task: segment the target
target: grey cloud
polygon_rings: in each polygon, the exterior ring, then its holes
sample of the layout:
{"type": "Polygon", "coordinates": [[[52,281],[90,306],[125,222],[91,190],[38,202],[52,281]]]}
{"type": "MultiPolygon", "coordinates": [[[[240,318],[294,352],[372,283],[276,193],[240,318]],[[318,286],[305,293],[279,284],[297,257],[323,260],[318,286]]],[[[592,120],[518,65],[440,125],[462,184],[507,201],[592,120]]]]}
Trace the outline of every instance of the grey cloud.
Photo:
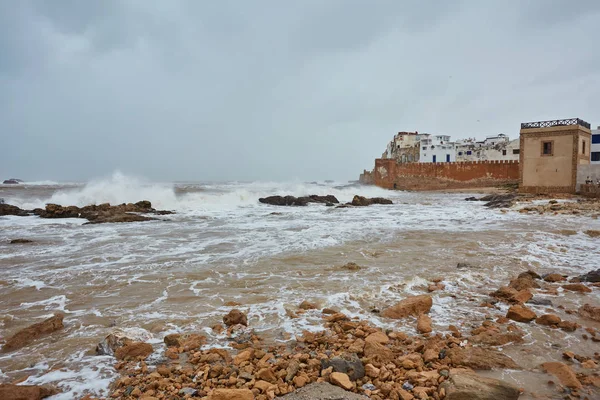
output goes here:
{"type": "Polygon", "coordinates": [[[545,1],[504,3],[411,1],[407,2],[342,0],[289,2],[271,1],[242,2],[238,1],[207,2],[189,1],[151,2],[140,0],[94,2],[74,1],[0,1],[0,136],[11,151],[2,150],[0,174],[36,179],[86,179],[111,173],[115,169],[156,179],[200,180],[229,179],[354,179],[363,168],[370,168],[396,130],[415,130],[450,134],[456,137],[479,137],[500,132],[515,136],[522,120],[577,116],[594,122],[600,120],[593,94],[600,90],[599,56],[592,51],[600,30],[597,24],[583,24],[589,17],[543,29],[545,34],[532,34],[532,27],[521,24],[538,8],[552,16],[573,6],[557,2],[550,11],[543,8],[545,1]]]}

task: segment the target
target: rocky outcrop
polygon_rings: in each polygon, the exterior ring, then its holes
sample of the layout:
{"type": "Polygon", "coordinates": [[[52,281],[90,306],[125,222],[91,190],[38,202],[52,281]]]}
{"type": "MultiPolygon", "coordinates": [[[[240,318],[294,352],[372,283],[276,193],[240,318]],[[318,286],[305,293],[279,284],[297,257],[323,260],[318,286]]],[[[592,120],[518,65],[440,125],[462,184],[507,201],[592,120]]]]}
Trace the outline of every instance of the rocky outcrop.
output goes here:
{"type": "Polygon", "coordinates": [[[372,198],[368,198],[361,196],[355,195],[351,203],[351,205],[356,206],[367,206],[375,204],[380,204],[385,205],[394,204],[391,200],[379,197],[372,198]]]}
{"type": "Polygon", "coordinates": [[[263,198],[259,198],[259,202],[265,204],[280,206],[306,206],[310,203],[333,204],[338,204],[339,200],[335,196],[331,195],[319,196],[321,195],[313,195],[301,197],[295,197],[290,195],[284,196],[276,195],[274,196],[270,196],[263,198]]]}
{"type": "Polygon", "coordinates": [[[57,388],[50,386],[17,385],[11,384],[0,384],[0,399],[5,400],[39,400],[60,393],[60,392],[57,388]]]}
{"type": "Polygon", "coordinates": [[[368,397],[353,393],[348,392],[341,388],[326,382],[319,382],[310,384],[282,397],[283,399],[290,400],[330,400],[334,399],[341,400],[368,400],[368,397]]]}
{"type": "Polygon", "coordinates": [[[418,316],[424,313],[428,313],[433,305],[432,297],[428,295],[419,295],[406,298],[395,305],[382,311],[381,315],[387,318],[398,319],[404,318],[410,316],[418,316]]]}
{"type": "Polygon", "coordinates": [[[10,178],[10,179],[5,180],[4,179],[3,184],[18,184],[23,183],[23,181],[19,179],[14,178],[10,178]]]}
{"type": "Polygon", "coordinates": [[[591,271],[583,275],[579,276],[579,280],[582,282],[589,282],[596,283],[600,282],[600,269],[596,269],[596,270],[591,271]]]}
{"type": "Polygon", "coordinates": [[[561,362],[547,362],[540,365],[544,371],[553,375],[559,380],[561,384],[569,388],[573,389],[577,389],[582,387],[581,382],[577,378],[573,370],[567,365],[561,362]]]}
{"type": "Polygon", "coordinates": [[[447,380],[439,387],[444,390],[446,395],[445,400],[517,400],[520,394],[520,389],[506,382],[499,380],[480,376],[476,374],[467,372],[459,372],[457,373],[452,373],[447,380]]]}
{"type": "Polygon", "coordinates": [[[0,216],[6,216],[10,215],[19,216],[26,216],[31,214],[28,211],[20,209],[20,208],[12,205],[1,203],[0,204],[0,216]]]}
{"type": "Polygon", "coordinates": [[[477,370],[489,370],[495,368],[520,369],[520,367],[509,357],[493,349],[489,349],[480,347],[462,348],[459,347],[450,349],[445,353],[455,365],[463,366],[477,370]]]}
{"type": "Polygon", "coordinates": [[[600,322],[600,307],[596,307],[586,303],[578,309],[578,314],[583,317],[587,318],[600,322]]]}
{"type": "Polygon", "coordinates": [[[517,198],[517,194],[493,194],[485,196],[478,199],[474,197],[470,197],[465,199],[467,201],[482,201],[486,202],[485,207],[492,208],[508,208],[512,207],[515,203],[517,198]]]}
{"type": "Polygon", "coordinates": [[[18,332],[7,340],[2,349],[4,353],[13,351],[23,347],[29,344],[39,337],[46,335],[64,328],[63,322],[64,314],[57,314],[37,324],[34,324],[18,332]]]}
{"type": "Polygon", "coordinates": [[[237,309],[232,309],[228,314],[223,317],[223,323],[228,327],[239,324],[246,326],[248,325],[247,317],[244,313],[237,309]]]}
{"type": "Polygon", "coordinates": [[[20,238],[21,239],[12,239],[10,242],[10,244],[24,244],[33,243],[33,241],[28,239],[24,239],[20,238]]]}

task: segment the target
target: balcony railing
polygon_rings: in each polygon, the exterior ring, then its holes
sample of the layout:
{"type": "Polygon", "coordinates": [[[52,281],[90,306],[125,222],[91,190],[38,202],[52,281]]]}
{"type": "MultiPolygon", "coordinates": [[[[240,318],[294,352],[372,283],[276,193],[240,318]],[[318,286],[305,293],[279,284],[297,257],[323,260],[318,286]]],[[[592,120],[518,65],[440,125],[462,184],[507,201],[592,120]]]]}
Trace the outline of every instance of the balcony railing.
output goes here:
{"type": "Polygon", "coordinates": [[[521,129],[542,128],[552,127],[557,126],[562,126],[579,125],[588,129],[592,128],[591,127],[590,123],[578,118],[573,118],[569,119],[562,119],[558,120],[542,121],[521,123],[521,129]]]}

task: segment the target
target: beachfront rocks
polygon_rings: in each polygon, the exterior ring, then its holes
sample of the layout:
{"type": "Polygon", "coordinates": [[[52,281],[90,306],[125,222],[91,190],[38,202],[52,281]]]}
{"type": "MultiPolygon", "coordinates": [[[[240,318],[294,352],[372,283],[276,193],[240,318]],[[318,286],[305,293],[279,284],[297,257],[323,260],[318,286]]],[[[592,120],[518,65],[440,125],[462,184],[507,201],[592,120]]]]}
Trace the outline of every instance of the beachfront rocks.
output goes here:
{"type": "Polygon", "coordinates": [[[446,350],[446,356],[449,357],[453,364],[463,366],[477,370],[488,370],[495,368],[520,369],[520,367],[509,357],[493,349],[489,349],[480,347],[465,348],[457,347],[446,350]]]}
{"type": "Polygon", "coordinates": [[[509,287],[513,288],[518,291],[534,288],[538,288],[541,287],[537,283],[532,276],[527,274],[528,275],[521,276],[517,278],[510,281],[509,286],[509,287]]]}
{"type": "Polygon", "coordinates": [[[107,203],[96,205],[89,205],[84,207],[70,206],[63,206],[55,204],[47,204],[45,209],[39,209],[33,210],[34,214],[38,215],[42,218],[83,218],[89,220],[88,224],[129,222],[134,222],[155,220],[155,218],[140,215],[137,213],[153,214],[160,215],[173,214],[169,211],[161,211],[153,209],[149,201],[144,200],[134,204],[132,203],[117,205],[111,205],[107,203]]]}
{"type": "Polygon", "coordinates": [[[319,382],[317,383],[313,383],[284,396],[282,398],[286,400],[329,400],[333,399],[344,400],[368,400],[368,397],[346,391],[341,388],[326,382],[319,382]]]}
{"type": "Polygon", "coordinates": [[[1,203],[0,204],[0,216],[14,215],[15,216],[26,216],[30,214],[25,210],[23,210],[18,207],[12,205],[1,203]]]}
{"type": "Polygon", "coordinates": [[[226,326],[229,327],[234,325],[239,324],[246,326],[248,326],[247,317],[244,313],[237,309],[232,309],[228,314],[223,317],[223,321],[226,326]]]}
{"type": "Polygon", "coordinates": [[[313,303],[305,300],[299,305],[299,309],[305,310],[316,309],[317,309],[317,307],[316,303],[313,303]]]}
{"type": "Polygon", "coordinates": [[[536,324],[547,326],[557,326],[560,324],[561,320],[562,319],[558,316],[553,314],[546,314],[539,317],[535,320],[536,324]]]}
{"type": "Polygon", "coordinates": [[[306,206],[310,203],[335,204],[339,203],[338,199],[332,195],[321,196],[317,195],[313,195],[302,197],[296,197],[288,195],[286,196],[281,196],[277,195],[275,196],[271,196],[264,198],[259,198],[259,202],[265,204],[280,206],[306,206]]]}
{"type": "Polygon", "coordinates": [[[584,231],[584,233],[593,238],[600,237],[600,230],[588,230],[584,231]]]}
{"type": "Polygon", "coordinates": [[[582,387],[582,385],[577,378],[575,374],[571,368],[565,364],[561,362],[547,362],[540,365],[544,371],[553,375],[559,380],[561,384],[569,388],[573,389],[577,389],[582,387]]]}
{"type": "Polygon", "coordinates": [[[17,385],[11,384],[0,384],[0,399],[5,400],[39,400],[60,393],[60,392],[57,388],[50,386],[17,385]]]}
{"type": "Polygon", "coordinates": [[[570,283],[572,284],[568,284],[562,285],[562,288],[566,290],[582,293],[589,293],[593,291],[590,288],[585,285],[581,283],[570,283]]]}
{"type": "Polygon", "coordinates": [[[506,286],[502,286],[497,290],[490,293],[490,297],[491,296],[500,300],[506,302],[510,304],[519,304],[524,303],[530,300],[533,296],[531,292],[527,288],[519,291],[515,288],[506,286]]]}
{"type": "Polygon", "coordinates": [[[522,322],[527,323],[537,318],[536,314],[532,310],[525,306],[521,305],[515,305],[510,307],[505,317],[518,322],[522,322]]]}
{"type": "Polygon", "coordinates": [[[433,305],[432,297],[428,295],[417,295],[419,296],[414,296],[404,299],[395,305],[385,309],[381,313],[381,315],[387,318],[398,319],[404,318],[410,316],[418,316],[424,313],[428,313],[433,305]]]}
{"type": "Polygon", "coordinates": [[[354,271],[358,271],[364,268],[362,267],[357,264],[353,262],[349,262],[344,265],[340,267],[343,270],[354,271]]]}
{"type": "Polygon", "coordinates": [[[113,355],[117,349],[126,345],[133,342],[133,340],[117,332],[118,333],[112,333],[105,337],[105,339],[96,346],[96,355],[113,355]]]}
{"type": "Polygon", "coordinates": [[[579,276],[579,280],[583,282],[590,282],[595,283],[600,282],[600,269],[596,269],[596,270],[591,271],[586,274],[579,276]]]}
{"type": "Polygon", "coordinates": [[[198,334],[191,333],[189,334],[171,334],[164,337],[164,343],[169,347],[182,347],[184,351],[188,351],[198,349],[204,344],[206,343],[206,336],[198,334]]]}
{"type": "Polygon", "coordinates": [[[321,359],[321,370],[325,370],[329,368],[333,368],[333,372],[338,372],[346,374],[350,380],[355,380],[363,378],[365,375],[365,368],[363,364],[356,354],[352,354],[348,355],[344,355],[343,357],[335,357],[331,359],[321,359]]]}
{"type": "Polygon", "coordinates": [[[562,320],[558,325],[559,328],[564,331],[569,332],[574,332],[579,326],[578,324],[574,322],[562,320]]]}
{"type": "Polygon", "coordinates": [[[432,322],[431,318],[428,315],[424,314],[420,314],[417,320],[417,330],[418,332],[423,334],[432,332],[432,325],[431,327],[432,322]]]}
{"type": "Polygon", "coordinates": [[[600,322],[600,307],[596,307],[586,303],[578,309],[578,314],[583,317],[587,318],[600,322]]]}
{"type": "Polygon", "coordinates": [[[254,400],[254,395],[251,390],[247,389],[216,389],[209,395],[208,400],[254,400]]]}
{"type": "Polygon", "coordinates": [[[543,279],[547,282],[551,282],[551,283],[564,281],[567,279],[562,275],[557,273],[553,273],[551,274],[545,275],[543,279]]]}
{"type": "Polygon", "coordinates": [[[374,362],[383,364],[392,361],[394,358],[394,354],[392,350],[380,343],[376,342],[366,342],[365,344],[363,353],[366,358],[374,362]]]}
{"type": "Polygon", "coordinates": [[[331,373],[330,378],[331,383],[335,385],[340,387],[345,390],[351,390],[354,386],[354,385],[350,380],[349,376],[347,374],[339,372],[335,372],[331,373]]]}
{"type": "Polygon", "coordinates": [[[483,205],[488,208],[509,208],[513,206],[516,200],[517,195],[513,194],[492,194],[490,195],[484,196],[478,199],[480,201],[484,201],[487,203],[483,205]]]}
{"type": "Polygon", "coordinates": [[[33,240],[25,239],[12,239],[10,242],[10,244],[24,244],[33,243],[33,240]]]}
{"type": "Polygon", "coordinates": [[[379,197],[372,198],[368,198],[361,196],[355,195],[352,200],[351,205],[356,206],[367,206],[375,204],[380,204],[385,205],[394,204],[391,200],[379,197]]]}
{"type": "Polygon", "coordinates": [[[480,376],[473,373],[463,372],[450,374],[450,378],[439,387],[444,390],[446,395],[445,400],[517,400],[520,394],[520,392],[518,388],[506,382],[495,379],[480,376]]]}
{"type": "Polygon", "coordinates": [[[131,342],[115,350],[115,356],[117,360],[129,360],[144,359],[148,357],[153,351],[152,345],[142,342],[131,342]]]}
{"type": "Polygon", "coordinates": [[[7,340],[1,351],[5,353],[24,347],[29,344],[39,337],[59,330],[64,328],[63,321],[64,316],[62,313],[58,313],[53,316],[39,323],[30,326],[18,332],[7,340]]]}
{"type": "Polygon", "coordinates": [[[534,279],[542,279],[542,277],[534,271],[530,270],[527,271],[522,273],[518,275],[518,278],[523,278],[530,277],[534,279]]]}
{"type": "Polygon", "coordinates": [[[464,262],[461,262],[457,263],[457,269],[470,269],[477,268],[476,266],[470,263],[464,262]]]}

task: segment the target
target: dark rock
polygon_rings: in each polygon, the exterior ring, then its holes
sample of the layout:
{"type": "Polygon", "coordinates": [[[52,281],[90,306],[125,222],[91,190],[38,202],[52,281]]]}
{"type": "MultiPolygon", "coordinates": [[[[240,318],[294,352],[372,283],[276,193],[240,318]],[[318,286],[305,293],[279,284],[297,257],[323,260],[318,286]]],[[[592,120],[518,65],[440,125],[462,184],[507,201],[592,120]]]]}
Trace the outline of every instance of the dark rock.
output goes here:
{"type": "Polygon", "coordinates": [[[326,369],[333,366],[333,372],[339,372],[347,374],[352,381],[363,378],[365,375],[365,370],[363,365],[361,361],[356,354],[351,354],[349,355],[345,355],[341,357],[335,357],[331,359],[321,359],[321,370],[326,369]]]}
{"type": "Polygon", "coordinates": [[[12,178],[3,181],[3,184],[18,184],[23,183],[23,181],[19,179],[12,178]]]}
{"type": "Polygon", "coordinates": [[[22,244],[33,243],[33,241],[28,239],[12,239],[10,242],[10,244],[22,244]]]}
{"type": "Polygon", "coordinates": [[[470,263],[462,262],[461,262],[457,264],[457,268],[460,269],[469,269],[476,268],[476,266],[470,263]]]}
{"type": "Polygon", "coordinates": [[[375,204],[381,204],[385,205],[394,204],[391,200],[379,197],[372,198],[368,198],[361,196],[355,195],[351,203],[351,205],[356,206],[367,206],[375,204]]]}
{"type": "Polygon", "coordinates": [[[490,195],[482,197],[478,200],[487,202],[483,205],[488,208],[509,208],[513,206],[516,200],[517,195],[513,194],[498,194],[494,195],[490,195]]]}
{"type": "Polygon", "coordinates": [[[259,202],[261,203],[280,206],[306,206],[308,203],[307,198],[297,198],[293,196],[271,196],[264,198],[259,198],[259,202]]]}
{"type": "Polygon", "coordinates": [[[159,211],[152,208],[150,201],[141,201],[134,204],[130,203],[113,206],[107,203],[82,207],[72,206],[62,206],[55,204],[47,204],[44,210],[35,209],[33,212],[43,218],[82,218],[87,219],[89,224],[127,222],[135,222],[155,220],[156,219],[142,215],[138,213],[151,214],[158,214],[163,215],[173,213],[169,211],[159,211]]]}
{"type": "Polygon", "coordinates": [[[598,270],[591,271],[579,277],[579,280],[583,282],[591,282],[595,283],[600,282],[600,269],[596,269],[598,270]]]}
{"type": "Polygon", "coordinates": [[[0,204],[0,216],[12,215],[17,216],[26,216],[30,213],[25,210],[23,210],[18,207],[12,205],[6,204],[0,204]]]}
{"type": "Polygon", "coordinates": [[[528,300],[526,303],[534,305],[545,306],[552,306],[553,304],[551,300],[547,299],[531,298],[533,299],[528,300]]]}
{"type": "Polygon", "coordinates": [[[465,198],[465,201],[477,201],[481,200],[477,198],[472,196],[472,197],[465,198]]]}
{"type": "Polygon", "coordinates": [[[311,202],[320,203],[324,203],[337,204],[340,202],[339,201],[335,196],[331,195],[322,196],[316,195],[310,195],[309,197],[311,201],[311,202]]]}

